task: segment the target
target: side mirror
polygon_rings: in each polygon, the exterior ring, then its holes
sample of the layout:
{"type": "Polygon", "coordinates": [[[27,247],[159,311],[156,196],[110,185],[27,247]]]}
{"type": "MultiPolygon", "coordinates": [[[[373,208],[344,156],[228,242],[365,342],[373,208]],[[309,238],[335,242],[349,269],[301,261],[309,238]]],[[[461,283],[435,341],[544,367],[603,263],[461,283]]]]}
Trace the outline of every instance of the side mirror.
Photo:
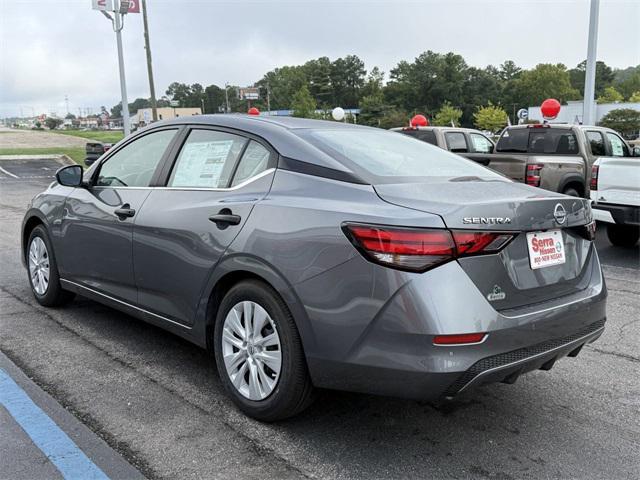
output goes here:
{"type": "Polygon", "coordinates": [[[79,165],[70,165],[60,168],[56,173],[56,179],[60,185],[72,187],[81,187],[83,180],[83,168],[79,165]]]}
{"type": "Polygon", "coordinates": [[[640,157],[640,146],[634,146],[632,150],[632,156],[636,157],[640,157]]]}

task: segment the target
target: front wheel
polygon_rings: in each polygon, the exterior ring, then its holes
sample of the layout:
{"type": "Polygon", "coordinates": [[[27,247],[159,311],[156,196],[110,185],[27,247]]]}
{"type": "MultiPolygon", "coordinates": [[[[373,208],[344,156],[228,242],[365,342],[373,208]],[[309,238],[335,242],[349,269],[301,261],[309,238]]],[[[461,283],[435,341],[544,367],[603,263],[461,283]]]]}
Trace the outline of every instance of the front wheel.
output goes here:
{"type": "Polygon", "coordinates": [[[275,291],[262,282],[252,280],[239,283],[230,289],[221,302],[216,321],[214,335],[214,347],[217,366],[223,385],[237,406],[246,414],[261,421],[276,421],[295,415],[308,406],[313,398],[313,391],[299,334],[291,314],[283,301],[275,291]]]}
{"type": "Polygon", "coordinates": [[[615,246],[628,247],[634,247],[640,238],[640,227],[626,225],[608,224],[607,227],[607,235],[610,242],[615,246]]]}
{"type": "Polygon", "coordinates": [[[41,305],[50,307],[63,305],[73,299],[74,295],[73,293],[63,290],[60,283],[57,265],[50,240],[47,232],[44,226],[38,225],[32,231],[29,237],[27,248],[26,257],[29,280],[34,297],[41,305]]]}

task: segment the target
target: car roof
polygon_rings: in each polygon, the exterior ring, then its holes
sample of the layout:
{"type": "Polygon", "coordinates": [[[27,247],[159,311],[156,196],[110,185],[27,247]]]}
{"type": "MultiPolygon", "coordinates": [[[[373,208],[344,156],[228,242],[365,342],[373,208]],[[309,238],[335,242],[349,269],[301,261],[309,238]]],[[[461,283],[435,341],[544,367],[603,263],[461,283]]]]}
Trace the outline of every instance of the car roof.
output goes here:
{"type": "Polygon", "coordinates": [[[211,115],[202,115],[184,116],[156,122],[134,134],[136,135],[155,129],[175,125],[186,125],[220,127],[255,135],[265,140],[282,156],[327,168],[350,173],[354,173],[347,167],[337,160],[294,133],[296,130],[309,129],[362,129],[369,130],[374,128],[333,121],[320,120],[279,116],[260,116],[241,114],[213,114],[211,115]]]}
{"type": "Polygon", "coordinates": [[[480,130],[476,129],[462,127],[440,126],[433,126],[411,127],[406,126],[404,127],[397,127],[389,129],[395,131],[417,131],[424,130],[428,131],[433,130],[441,130],[454,131],[473,133],[479,133],[484,135],[480,130]]]}

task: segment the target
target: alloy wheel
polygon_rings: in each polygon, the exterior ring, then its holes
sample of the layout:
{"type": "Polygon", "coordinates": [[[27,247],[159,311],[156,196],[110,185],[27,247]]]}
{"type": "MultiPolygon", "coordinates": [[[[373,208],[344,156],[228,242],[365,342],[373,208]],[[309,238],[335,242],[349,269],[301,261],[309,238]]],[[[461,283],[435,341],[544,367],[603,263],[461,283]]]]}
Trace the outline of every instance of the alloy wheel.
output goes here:
{"type": "Polygon", "coordinates": [[[47,247],[41,237],[35,236],[32,240],[29,249],[28,266],[33,288],[38,295],[44,295],[48,289],[50,274],[50,265],[47,247]]]}
{"type": "Polygon", "coordinates": [[[280,339],[274,321],[263,307],[252,301],[243,301],[236,304],[228,313],[224,321],[222,336],[222,352],[227,374],[232,384],[239,393],[246,398],[255,401],[263,400],[271,394],[276,386],[280,375],[282,364],[282,352],[280,339]]]}

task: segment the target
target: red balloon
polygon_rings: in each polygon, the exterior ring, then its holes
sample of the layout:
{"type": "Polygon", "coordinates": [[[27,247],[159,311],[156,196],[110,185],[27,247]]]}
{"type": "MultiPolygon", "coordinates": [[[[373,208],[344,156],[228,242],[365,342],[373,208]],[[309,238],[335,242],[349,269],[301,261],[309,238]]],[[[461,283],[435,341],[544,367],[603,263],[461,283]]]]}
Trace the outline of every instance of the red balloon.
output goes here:
{"type": "Polygon", "coordinates": [[[251,107],[248,111],[247,113],[250,115],[259,115],[260,113],[259,109],[255,107],[251,107]]]}
{"type": "Polygon", "coordinates": [[[427,126],[430,124],[425,116],[421,114],[416,114],[418,115],[413,116],[411,120],[410,125],[413,127],[427,126]]]}
{"type": "Polygon", "coordinates": [[[558,115],[561,109],[561,105],[559,101],[555,99],[551,98],[543,101],[541,105],[541,113],[545,119],[555,119],[558,115]]]}

